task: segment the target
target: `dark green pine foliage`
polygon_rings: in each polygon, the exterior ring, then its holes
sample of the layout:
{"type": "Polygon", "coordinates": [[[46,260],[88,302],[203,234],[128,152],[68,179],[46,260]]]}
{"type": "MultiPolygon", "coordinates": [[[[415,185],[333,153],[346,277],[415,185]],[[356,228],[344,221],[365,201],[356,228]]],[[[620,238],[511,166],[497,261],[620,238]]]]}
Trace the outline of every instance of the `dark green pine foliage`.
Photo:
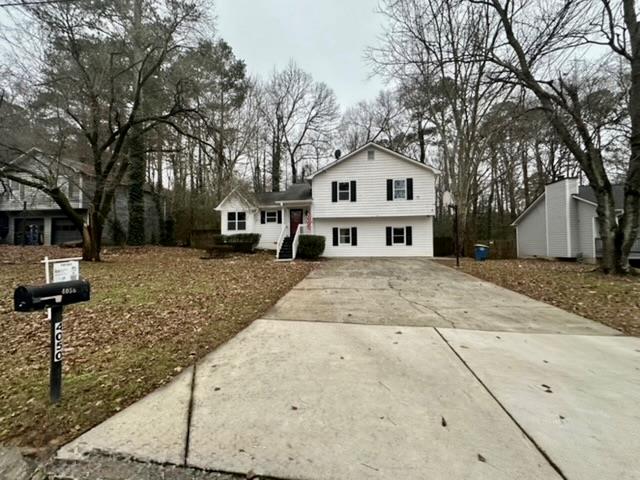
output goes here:
{"type": "Polygon", "coordinates": [[[145,244],[145,219],[144,190],[146,171],[146,167],[144,147],[144,138],[139,134],[134,134],[129,141],[129,182],[129,219],[127,243],[130,245],[141,245],[145,244]]]}

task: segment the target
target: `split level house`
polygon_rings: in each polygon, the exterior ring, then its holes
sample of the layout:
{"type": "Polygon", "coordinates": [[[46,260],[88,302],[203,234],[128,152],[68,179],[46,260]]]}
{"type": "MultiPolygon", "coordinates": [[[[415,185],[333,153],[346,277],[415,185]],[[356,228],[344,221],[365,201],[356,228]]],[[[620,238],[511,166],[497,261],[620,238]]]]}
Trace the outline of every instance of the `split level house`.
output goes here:
{"type": "MultiPolygon", "coordinates": [[[[28,171],[54,177],[68,198],[75,211],[86,216],[90,206],[90,200],[95,179],[92,165],[70,159],[53,160],[35,148],[0,168],[0,179],[2,183],[0,187],[0,244],[58,245],[79,242],[81,238],[81,234],[53,200],[46,194],[35,188],[2,177],[2,171],[6,169],[16,176],[29,177],[28,171]]],[[[128,189],[125,184],[117,189],[109,217],[105,223],[102,242],[106,244],[114,243],[117,238],[113,225],[119,224],[125,237],[128,226],[128,189]]],[[[152,194],[148,189],[145,193],[145,232],[148,243],[160,237],[160,213],[152,194]]]]}
{"type": "Polygon", "coordinates": [[[257,233],[261,234],[259,248],[275,250],[279,259],[295,259],[300,235],[311,234],[325,237],[324,257],[378,256],[383,257],[412,256],[433,257],[433,223],[435,212],[435,181],[439,173],[437,169],[373,143],[368,144],[330,163],[309,176],[305,183],[295,184],[283,192],[248,193],[238,188],[232,191],[215,209],[221,213],[221,230],[224,235],[239,233],[257,233]]]}
{"type": "MultiPolygon", "coordinates": [[[[599,237],[596,208],[597,204],[595,193],[590,186],[580,186],[577,178],[567,178],[545,185],[545,191],[529,205],[527,209],[511,224],[516,228],[517,257],[545,257],[575,259],[580,258],[587,262],[593,263],[602,256],[602,243],[599,237]]],[[[620,215],[623,211],[623,185],[614,185],[613,190],[616,209],[620,215]]],[[[629,259],[640,259],[640,239],[636,239],[629,259]]]]}

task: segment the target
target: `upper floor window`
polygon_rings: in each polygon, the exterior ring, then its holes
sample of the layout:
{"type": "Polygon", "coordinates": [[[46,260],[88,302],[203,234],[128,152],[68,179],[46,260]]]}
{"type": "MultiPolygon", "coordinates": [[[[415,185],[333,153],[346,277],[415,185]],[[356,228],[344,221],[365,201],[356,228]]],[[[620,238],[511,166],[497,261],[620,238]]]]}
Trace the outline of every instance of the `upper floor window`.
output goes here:
{"type": "Polygon", "coordinates": [[[227,229],[230,231],[234,231],[238,230],[241,231],[246,230],[246,212],[228,212],[227,217],[227,229]]]}
{"type": "Polygon", "coordinates": [[[333,181],[331,185],[331,190],[332,202],[345,201],[356,202],[356,182],[355,180],[341,182],[333,181]]]}
{"type": "Polygon", "coordinates": [[[407,180],[403,179],[398,180],[396,179],[393,184],[393,198],[396,199],[406,199],[406,181],[407,180]]]}
{"type": "Polygon", "coordinates": [[[375,151],[372,149],[371,149],[367,151],[367,156],[368,160],[374,160],[375,155],[375,151]]]}
{"type": "Polygon", "coordinates": [[[341,201],[349,201],[350,199],[350,186],[349,182],[339,182],[338,187],[338,199],[341,201]]]}
{"type": "Polygon", "coordinates": [[[387,201],[398,200],[413,200],[413,178],[407,178],[405,179],[387,179],[387,201]]]}

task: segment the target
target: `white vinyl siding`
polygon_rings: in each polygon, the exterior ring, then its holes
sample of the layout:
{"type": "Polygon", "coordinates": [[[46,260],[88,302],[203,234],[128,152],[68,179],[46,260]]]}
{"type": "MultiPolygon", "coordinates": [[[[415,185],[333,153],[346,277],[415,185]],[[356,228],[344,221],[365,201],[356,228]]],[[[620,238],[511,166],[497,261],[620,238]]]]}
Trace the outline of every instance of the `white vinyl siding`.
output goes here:
{"type": "Polygon", "coordinates": [[[400,221],[397,217],[375,218],[339,219],[314,219],[314,234],[325,236],[325,250],[322,256],[331,257],[363,257],[372,256],[376,257],[393,256],[433,256],[433,231],[432,218],[425,216],[418,216],[414,217],[403,217],[400,221]],[[386,243],[386,227],[391,226],[400,227],[399,226],[412,226],[412,245],[396,244],[389,247],[386,243]],[[333,228],[350,228],[356,226],[358,238],[357,246],[345,245],[334,246],[332,240],[333,228]]]}
{"type": "Polygon", "coordinates": [[[517,227],[518,255],[520,257],[547,256],[546,240],[547,241],[545,207],[546,198],[542,198],[526,215],[520,222],[517,227]]]}
{"type": "Polygon", "coordinates": [[[429,216],[435,214],[435,174],[422,166],[401,159],[382,150],[375,149],[374,160],[368,160],[367,150],[362,151],[339,164],[313,177],[313,205],[312,210],[314,218],[345,218],[411,216],[429,216]],[[406,179],[413,178],[413,201],[387,201],[387,179],[406,179]],[[357,202],[342,201],[332,202],[332,182],[344,182],[355,179],[357,187],[357,202]]]}
{"type": "Polygon", "coordinates": [[[563,258],[572,257],[572,221],[571,217],[573,212],[571,206],[572,199],[571,195],[578,192],[577,179],[567,179],[547,185],[545,189],[547,242],[548,242],[547,256],[563,258]]]}
{"type": "Polygon", "coordinates": [[[255,212],[238,197],[228,198],[224,204],[224,208],[220,210],[221,216],[220,218],[221,222],[221,233],[224,235],[229,235],[239,233],[253,233],[254,231],[256,219],[255,218],[255,212]],[[244,230],[238,230],[237,225],[237,213],[241,212],[245,214],[244,230]],[[233,213],[236,214],[236,230],[229,230],[229,213],[233,213]]]}
{"type": "Polygon", "coordinates": [[[595,244],[594,239],[596,235],[594,220],[597,214],[596,211],[596,207],[579,200],[574,200],[577,211],[578,223],[577,227],[578,246],[576,254],[581,253],[585,259],[595,259],[595,244]]]}

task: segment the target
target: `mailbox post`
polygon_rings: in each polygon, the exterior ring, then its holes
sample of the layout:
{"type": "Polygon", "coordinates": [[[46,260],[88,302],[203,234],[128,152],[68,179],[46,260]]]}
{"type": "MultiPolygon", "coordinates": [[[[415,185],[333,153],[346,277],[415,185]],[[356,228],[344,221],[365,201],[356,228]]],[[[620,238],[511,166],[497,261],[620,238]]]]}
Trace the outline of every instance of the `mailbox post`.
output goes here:
{"type": "Polygon", "coordinates": [[[40,286],[20,286],[15,289],[14,296],[14,310],[20,312],[31,312],[43,310],[47,308],[51,308],[51,343],[50,348],[51,352],[50,371],[50,401],[55,404],[61,400],[62,374],[62,321],[64,305],[68,305],[83,302],[90,300],[90,283],[84,280],[76,280],[64,282],[51,283],[40,286]]]}
{"type": "Polygon", "coordinates": [[[50,365],[50,399],[51,403],[56,404],[60,401],[61,397],[62,383],[62,343],[63,339],[62,320],[63,306],[55,306],[51,308],[51,318],[50,322],[51,330],[51,343],[50,348],[51,352],[50,365]]]}

